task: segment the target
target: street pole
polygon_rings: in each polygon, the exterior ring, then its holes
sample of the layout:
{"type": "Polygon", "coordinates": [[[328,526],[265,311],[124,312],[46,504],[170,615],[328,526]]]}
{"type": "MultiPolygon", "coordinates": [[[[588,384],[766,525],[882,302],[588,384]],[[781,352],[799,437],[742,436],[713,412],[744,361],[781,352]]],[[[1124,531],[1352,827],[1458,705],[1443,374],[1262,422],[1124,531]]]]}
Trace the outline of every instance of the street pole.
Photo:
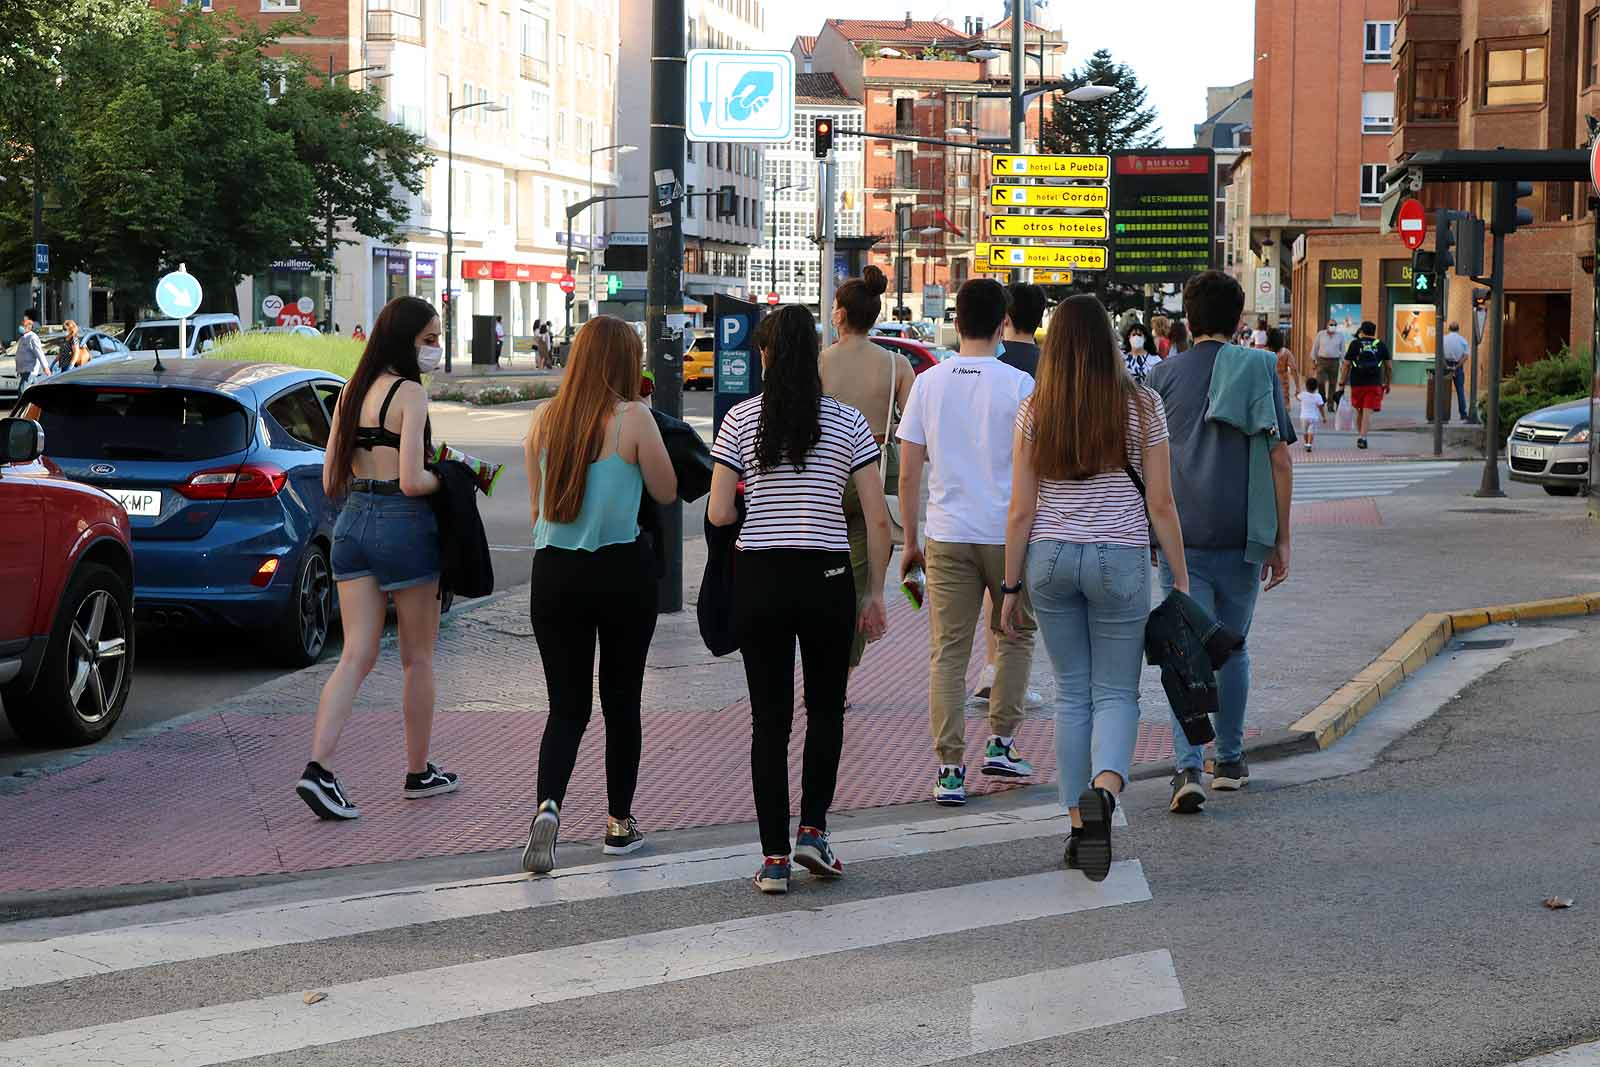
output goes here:
{"type": "Polygon", "coordinates": [[[1591,397],[1590,405],[1589,480],[1589,514],[1591,519],[1600,519],[1600,199],[1590,198],[1588,206],[1595,220],[1593,229],[1592,252],[1595,257],[1593,296],[1590,379],[1591,397]]]}
{"type": "MultiPolygon", "coordinates": [[[[330,199],[325,222],[325,250],[328,261],[325,276],[326,319],[328,332],[332,332],[334,317],[333,295],[334,291],[334,221],[332,203],[330,199]]],[[[335,76],[334,56],[330,54],[328,58],[328,75],[327,84],[331,89],[335,76]]],[[[387,273],[387,260],[384,267],[387,273]]]]}
{"type": "Polygon", "coordinates": [[[770,292],[778,292],[777,261],[777,219],[774,213],[777,207],[776,200],[778,189],[776,181],[776,171],[775,167],[772,182],[772,190],[769,200],[769,208],[766,214],[765,220],[771,228],[770,292]]]}
{"type": "Polygon", "coordinates": [[[903,265],[904,261],[904,234],[909,225],[911,213],[908,209],[902,215],[902,209],[907,205],[898,205],[896,209],[896,262],[895,266],[896,280],[896,303],[892,317],[894,321],[899,321],[900,309],[904,304],[903,265]]]}
{"type": "Polygon", "coordinates": [[[33,164],[33,209],[32,222],[35,268],[31,278],[30,302],[34,313],[36,325],[41,326],[46,322],[45,295],[44,291],[45,277],[37,273],[37,246],[44,241],[43,220],[42,164],[37,146],[35,144],[33,164]]]}
{"type": "MultiPolygon", "coordinates": [[[[826,159],[819,161],[819,208],[818,212],[820,253],[819,292],[819,319],[822,329],[823,346],[833,343],[832,309],[834,302],[835,285],[834,270],[836,223],[834,215],[835,199],[835,164],[831,151],[826,159]]],[[[898,263],[894,266],[898,276],[900,268],[898,263]]]]}
{"type": "MultiPolygon", "coordinates": [[[[1026,113],[1025,109],[1023,69],[1026,57],[1024,23],[1021,3],[1011,3],[1010,93],[1011,151],[1020,155],[1024,150],[1026,113]]],[[[1014,269],[1010,271],[1010,280],[1014,283],[1026,281],[1026,270],[1014,269]]]]}
{"type": "MultiPolygon", "coordinates": [[[[682,273],[684,254],[681,187],[685,158],[686,58],[686,21],[684,0],[657,0],[653,5],[651,76],[650,200],[646,328],[649,362],[655,381],[652,403],[657,410],[678,418],[682,413],[682,335],[670,327],[667,315],[683,315],[682,273]]],[[[683,608],[683,582],[682,505],[675,502],[662,509],[662,533],[665,564],[657,604],[661,612],[678,612],[683,608]]]]}
{"type": "Polygon", "coordinates": [[[447,375],[451,373],[454,348],[454,327],[457,297],[453,292],[453,204],[453,126],[456,110],[453,101],[453,88],[447,88],[447,203],[445,289],[445,337],[444,370],[447,375]]]}
{"type": "Polygon", "coordinates": [[[1490,350],[1487,408],[1485,415],[1485,465],[1479,490],[1474,494],[1478,497],[1497,498],[1505,496],[1500,484],[1498,465],[1499,461],[1499,407],[1501,380],[1504,305],[1504,270],[1505,236],[1496,225],[1493,234],[1493,249],[1494,265],[1491,273],[1490,350]]]}
{"type": "Polygon", "coordinates": [[[1478,306],[1475,297],[1470,303],[1469,309],[1471,316],[1470,328],[1472,337],[1470,379],[1468,400],[1469,404],[1467,423],[1471,425],[1480,423],[1480,414],[1478,409],[1479,347],[1482,332],[1478,319],[1478,306]]]}
{"type": "MultiPolygon", "coordinates": [[[[1435,347],[1433,371],[1434,412],[1433,427],[1433,453],[1436,458],[1442,456],[1443,446],[1443,425],[1449,402],[1449,393],[1445,376],[1444,341],[1445,333],[1444,329],[1448,308],[1448,285],[1446,272],[1441,268],[1435,275],[1433,296],[1435,305],[1435,347]]],[[[1435,214],[1435,235],[1444,235],[1451,220],[1451,212],[1440,208],[1435,214]]],[[[1440,246],[1441,237],[1435,236],[1436,248],[1440,246]]]]}

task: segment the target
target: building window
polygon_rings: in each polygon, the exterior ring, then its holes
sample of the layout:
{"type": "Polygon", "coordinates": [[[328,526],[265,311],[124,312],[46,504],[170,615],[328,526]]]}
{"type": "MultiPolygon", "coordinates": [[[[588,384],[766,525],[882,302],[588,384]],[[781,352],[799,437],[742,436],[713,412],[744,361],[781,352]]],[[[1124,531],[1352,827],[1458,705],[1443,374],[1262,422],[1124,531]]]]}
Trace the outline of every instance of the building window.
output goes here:
{"type": "Polygon", "coordinates": [[[695,186],[688,186],[684,200],[684,214],[689,218],[695,218],[695,186]]]}
{"type": "Polygon", "coordinates": [[[434,0],[436,11],[436,16],[437,24],[441,27],[448,27],[449,23],[449,0],[434,0]]]}
{"type": "Polygon", "coordinates": [[[273,13],[296,12],[301,10],[300,0],[261,0],[260,9],[262,13],[273,13]]]}
{"type": "Polygon", "coordinates": [[[1377,204],[1382,201],[1384,185],[1383,180],[1388,167],[1384,164],[1363,164],[1361,168],[1361,176],[1360,199],[1363,204],[1377,204]]]}
{"type": "Polygon", "coordinates": [[[555,58],[555,62],[559,65],[564,68],[567,61],[567,36],[563,34],[556,35],[555,58]]]}
{"type": "Polygon", "coordinates": [[[1490,43],[1484,45],[1482,106],[1489,107],[1544,103],[1545,95],[1545,49],[1543,44],[1534,45],[1490,43]]]}
{"type": "Polygon", "coordinates": [[[914,100],[907,98],[900,98],[895,101],[896,123],[896,133],[903,134],[911,134],[915,133],[914,100]]]}
{"type": "Polygon", "coordinates": [[[1586,16],[1584,37],[1585,45],[1585,85],[1590,87],[1600,84],[1600,42],[1597,42],[1597,32],[1600,32],[1600,11],[1592,11],[1586,16]]]}
{"type": "Polygon", "coordinates": [[[1364,133],[1387,133],[1393,130],[1394,101],[1395,95],[1392,91],[1362,92],[1362,128],[1364,133]]]}
{"type": "Polygon", "coordinates": [[[915,188],[915,177],[913,167],[913,153],[909,151],[897,151],[895,155],[894,180],[894,188],[905,189],[915,188]]]}
{"type": "Polygon", "coordinates": [[[1368,62],[1389,62],[1392,55],[1392,45],[1396,23],[1392,21],[1366,21],[1364,25],[1364,59],[1368,62]]]}
{"type": "Polygon", "coordinates": [[[1404,113],[1407,121],[1432,122],[1450,122],[1455,120],[1459,86],[1456,57],[1452,45],[1443,43],[1421,42],[1403,49],[1400,76],[1397,83],[1404,98],[1404,113]]]}

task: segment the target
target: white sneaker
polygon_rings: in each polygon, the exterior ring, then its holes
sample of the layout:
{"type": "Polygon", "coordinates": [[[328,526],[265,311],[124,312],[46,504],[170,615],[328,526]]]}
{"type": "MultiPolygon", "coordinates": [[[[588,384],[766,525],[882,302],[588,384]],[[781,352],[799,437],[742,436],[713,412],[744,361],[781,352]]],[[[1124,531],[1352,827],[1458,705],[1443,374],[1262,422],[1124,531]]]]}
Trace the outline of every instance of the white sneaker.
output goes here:
{"type": "Polygon", "coordinates": [[[994,664],[986,664],[980,674],[977,688],[973,695],[978,699],[989,699],[996,677],[996,668],[994,664]]]}
{"type": "Polygon", "coordinates": [[[1032,707],[1038,707],[1043,705],[1045,701],[1043,694],[1036,690],[1028,689],[1025,694],[1025,705],[1032,707]]]}

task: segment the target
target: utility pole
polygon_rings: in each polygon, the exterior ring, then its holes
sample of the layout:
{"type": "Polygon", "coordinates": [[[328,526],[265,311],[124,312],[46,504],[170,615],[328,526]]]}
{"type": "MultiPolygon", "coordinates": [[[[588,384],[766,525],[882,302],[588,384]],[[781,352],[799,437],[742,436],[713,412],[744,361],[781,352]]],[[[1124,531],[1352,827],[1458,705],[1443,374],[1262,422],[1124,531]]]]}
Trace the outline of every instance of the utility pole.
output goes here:
{"type": "MultiPolygon", "coordinates": [[[[824,347],[834,341],[832,317],[835,289],[834,267],[836,230],[835,207],[835,161],[831,149],[828,157],[819,162],[818,240],[821,245],[819,283],[819,319],[822,329],[822,343],[824,347]]],[[[895,268],[898,277],[901,267],[897,261],[895,268]]]]}
{"type": "Polygon", "coordinates": [[[1485,464],[1480,487],[1475,496],[1485,498],[1505,497],[1499,479],[1499,405],[1501,385],[1503,340],[1505,231],[1498,217],[1491,228],[1493,236],[1493,266],[1490,279],[1491,289],[1490,324],[1490,361],[1487,375],[1488,393],[1485,417],[1485,464]]]}
{"type": "MultiPolygon", "coordinates": [[[[655,379],[652,405],[666,415],[682,417],[682,335],[669,324],[668,315],[683,315],[682,274],[684,252],[682,179],[685,161],[686,55],[686,21],[684,0],[654,0],[653,10],[651,74],[650,185],[646,331],[649,364],[655,379]]],[[[661,509],[665,564],[658,600],[659,612],[678,612],[683,608],[682,505],[676,502],[661,509]]]]}
{"type": "MultiPolygon", "coordinates": [[[[1025,138],[1026,106],[1024,92],[1024,70],[1026,58],[1023,7],[1021,3],[1014,0],[1011,4],[1010,93],[1011,148],[1013,153],[1021,154],[1024,149],[1025,138]]],[[[1027,270],[1013,269],[1010,273],[1011,282],[1021,282],[1027,279],[1027,270]]],[[[1041,68],[1041,86],[1043,82],[1043,73],[1041,68]]]]}
{"type": "MultiPolygon", "coordinates": [[[[37,269],[37,246],[44,243],[43,224],[43,204],[42,163],[37,144],[34,149],[33,168],[33,210],[32,221],[35,265],[37,269]]],[[[44,287],[47,279],[35,271],[31,280],[31,298],[36,324],[42,326],[46,320],[45,297],[44,287]]]]}

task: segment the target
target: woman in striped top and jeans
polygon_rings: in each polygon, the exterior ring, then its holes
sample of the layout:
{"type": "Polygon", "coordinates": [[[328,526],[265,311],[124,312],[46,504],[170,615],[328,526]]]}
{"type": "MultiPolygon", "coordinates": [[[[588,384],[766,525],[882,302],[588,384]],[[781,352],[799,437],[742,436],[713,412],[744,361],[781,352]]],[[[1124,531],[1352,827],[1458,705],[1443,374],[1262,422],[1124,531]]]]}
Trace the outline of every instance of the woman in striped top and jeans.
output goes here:
{"type": "Polygon", "coordinates": [[[1151,582],[1150,528],[1173,567],[1175,589],[1189,590],[1180,525],[1172,493],[1164,407],[1158,395],[1133,380],[1123,363],[1105,310],[1094,296],[1071,297],[1055,308],[1041,353],[1036,391],[1019,409],[1013,452],[1013,484],[1007,531],[1003,624],[1014,627],[1024,580],[1055,675],[1059,802],[1070,810],[1072,828],[1065,854],[1066,865],[1097,881],[1106,878],[1111,862],[1110,819],[1129,772],[1139,721],[1138,691],[1151,582]]]}
{"type": "Polygon", "coordinates": [[[877,465],[879,450],[863,413],[822,394],[815,321],[807,309],[794,304],[777,312],[770,349],[763,349],[763,393],[733,407],[726,415],[711,451],[716,464],[708,506],[709,521],[723,527],[737,522],[736,491],[743,480],[747,512],[736,544],[735,623],[752,703],[752,778],[764,858],[754,884],[765,893],[786,893],[790,868],[787,752],[793,717],[795,644],[800,646],[807,720],[800,824],[793,859],[820,878],[838,878],[844,870],[828,843],[825,820],[833,798],[843,737],[843,715],[851,646],[858,625],[870,640],[881,638],[886,624],[882,590],[890,548],[889,518],[877,465]],[[867,521],[870,590],[858,617],[842,498],[847,482],[854,485],[867,521]]]}

